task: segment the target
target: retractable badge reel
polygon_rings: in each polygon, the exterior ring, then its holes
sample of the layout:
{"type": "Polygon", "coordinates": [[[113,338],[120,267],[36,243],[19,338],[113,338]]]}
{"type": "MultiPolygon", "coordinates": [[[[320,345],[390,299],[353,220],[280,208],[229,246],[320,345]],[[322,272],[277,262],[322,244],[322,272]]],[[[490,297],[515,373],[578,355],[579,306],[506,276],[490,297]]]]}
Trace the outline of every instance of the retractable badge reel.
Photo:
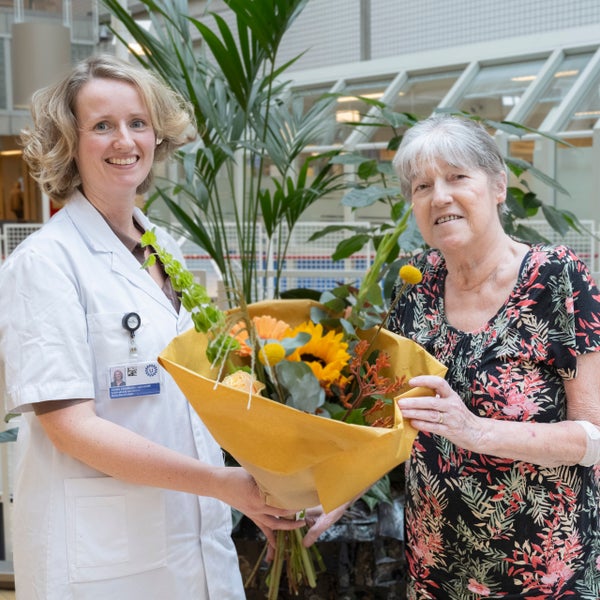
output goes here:
{"type": "Polygon", "coordinates": [[[129,347],[130,345],[130,357],[137,357],[137,346],[135,338],[135,333],[139,328],[141,324],[141,319],[139,315],[135,312],[129,312],[124,315],[122,321],[122,326],[129,332],[130,336],[129,347]]]}

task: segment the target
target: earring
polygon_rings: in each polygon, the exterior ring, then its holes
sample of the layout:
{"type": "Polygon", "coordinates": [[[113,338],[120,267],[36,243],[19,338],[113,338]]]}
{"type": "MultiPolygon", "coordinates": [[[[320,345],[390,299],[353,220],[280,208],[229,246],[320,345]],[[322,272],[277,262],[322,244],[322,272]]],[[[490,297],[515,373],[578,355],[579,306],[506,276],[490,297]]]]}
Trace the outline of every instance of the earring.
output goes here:
{"type": "Polygon", "coordinates": [[[163,140],[162,138],[157,138],[156,143],[157,146],[161,144],[163,140]]]}

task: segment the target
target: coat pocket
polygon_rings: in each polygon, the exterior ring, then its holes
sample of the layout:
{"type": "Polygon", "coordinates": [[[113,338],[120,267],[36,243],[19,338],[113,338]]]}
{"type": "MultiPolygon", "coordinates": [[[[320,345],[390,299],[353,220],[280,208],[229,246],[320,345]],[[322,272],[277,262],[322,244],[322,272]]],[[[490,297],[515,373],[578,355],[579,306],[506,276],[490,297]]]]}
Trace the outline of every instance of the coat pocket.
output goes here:
{"type": "Polygon", "coordinates": [[[166,528],[164,492],[159,489],[129,484],[107,477],[69,479],[65,480],[67,551],[69,580],[74,583],[107,579],[132,575],[158,568],[166,565],[166,528]]]}

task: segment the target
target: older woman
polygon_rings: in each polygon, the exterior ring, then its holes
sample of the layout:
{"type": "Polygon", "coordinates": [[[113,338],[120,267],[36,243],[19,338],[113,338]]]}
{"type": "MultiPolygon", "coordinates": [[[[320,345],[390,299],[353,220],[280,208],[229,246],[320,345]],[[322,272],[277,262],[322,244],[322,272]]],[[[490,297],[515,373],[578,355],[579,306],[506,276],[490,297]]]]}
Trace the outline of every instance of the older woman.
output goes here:
{"type": "Polygon", "coordinates": [[[584,263],[566,246],[529,245],[505,234],[498,214],[506,193],[505,164],[493,140],[480,125],[468,119],[436,115],[417,124],[407,132],[394,160],[406,197],[411,200],[417,224],[429,249],[415,259],[424,279],[401,300],[389,323],[391,329],[416,341],[449,367],[446,379],[422,375],[410,383],[432,389],[432,396],[403,399],[399,404],[404,416],[420,431],[407,467],[407,553],[409,573],[409,598],[456,600],[480,598],[574,598],[590,600],[600,598],[600,536],[598,476],[593,466],[600,462],[600,294],[584,263]]]}
{"type": "MultiPolygon", "coordinates": [[[[14,559],[17,595],[21,600],[190,599],[244,599],[237,555],[231,539],[230,504],[250,516],[272,540],[271,528],[297,526],[281,518],[286,512],[267,506],[253,479],[241,468],[226,468],[219,448],[170,377],[159,368],[155,358],[173,337],[193,325],[160,264],[142,270],[145,250],[139,245],[142,233],[153,226],[136,206],[136,196],[149,187],[153,164],[186,141],[193,119],[182,100],[148,72],[110,57],[99,56],[80,62],[64,80],[35,94],[32,101],[33,129],[23,134],[24,154],[34,176],[49,196],[65,205],[38,233],[29,237],[7,260],[0,271],[0,386],[12,411],[23,412],[18,435],[19,460],[15,482],[14,559]],[[125,386],[110,386],[116,366],[125,371],[125,386]]],[[[157,229],[159,243],[181,261],[179,248],[171,237],[157,229]]]]}

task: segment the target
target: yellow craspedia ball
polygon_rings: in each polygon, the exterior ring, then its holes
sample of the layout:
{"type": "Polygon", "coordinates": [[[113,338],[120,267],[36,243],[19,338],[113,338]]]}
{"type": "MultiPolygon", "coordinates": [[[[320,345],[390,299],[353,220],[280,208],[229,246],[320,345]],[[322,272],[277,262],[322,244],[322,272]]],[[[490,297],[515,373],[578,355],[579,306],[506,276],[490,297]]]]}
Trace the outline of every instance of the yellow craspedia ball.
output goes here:
{"type": "Polygon", "coordinates": [[[422,279],[422,275],[421,271],[417,268],[411,265],[405,265],[400,268],[399,273],[400,278],[406,283],[414,285],[420,283],[422,279]]]}
{"type": "Polygon", "coordinates": [[[286,353],[285,348],[280,344],[275,342],[271,342],[265,344],[258,354],[259,361],[266,366],[272,366],[278,363],[284,358],[286,353]]]}

